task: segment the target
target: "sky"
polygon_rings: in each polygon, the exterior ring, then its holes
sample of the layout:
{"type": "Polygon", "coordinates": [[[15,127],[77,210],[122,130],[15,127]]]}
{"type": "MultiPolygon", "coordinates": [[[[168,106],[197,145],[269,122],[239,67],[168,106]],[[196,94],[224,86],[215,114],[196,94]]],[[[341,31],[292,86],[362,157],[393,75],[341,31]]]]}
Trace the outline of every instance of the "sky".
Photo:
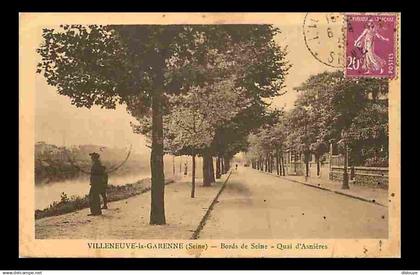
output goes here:
{"type": "MultiPolygon", "coordinates": [[[[82,144],[94,144],[122,148],[132,144],[134,152],[143,152],[147,150],[145,137],[132,132],[130,122],[136,122],[126,111],[124,106],[118,106],[116,110],[109,110],[94,106],[90,109],[84,108],[78,108],[71,105],[69,97],[58,95],[54,87],[48,86],[43,76],[37,73],[36,78],[35,96],[36,100],[35,107],[35,140],[53,144],[66,146],[82,144]]],[[[283,107],[287,109],[292,108],[298,93],[292,88],[299,86],[311,75],[333,69],[316,60],[305,46],[302,29],[303,15],[301,19],[299,16],[290,17],[284,25],[274,25],[282,31],[274,40],[283,47],[287,46],[288,53],[287,58],[292,66],[286,79],[285,86],[286,94],[272,99],[272,107],[277,108],[283,107]]],[[[42,37],[39,36],[39,45],[42,37]]]]}

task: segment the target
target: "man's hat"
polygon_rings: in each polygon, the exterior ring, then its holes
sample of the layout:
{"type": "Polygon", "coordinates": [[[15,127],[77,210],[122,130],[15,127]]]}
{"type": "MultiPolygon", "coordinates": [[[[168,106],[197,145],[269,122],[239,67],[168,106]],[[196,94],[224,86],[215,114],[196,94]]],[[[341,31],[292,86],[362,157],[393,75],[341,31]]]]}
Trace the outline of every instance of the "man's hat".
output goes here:
{"type": "Polygon", "coordinates": [[[100,155],[98,153],[94,152],[89,154],[91,157],[91,158],[95,159],[99,159],[100,155]]]}

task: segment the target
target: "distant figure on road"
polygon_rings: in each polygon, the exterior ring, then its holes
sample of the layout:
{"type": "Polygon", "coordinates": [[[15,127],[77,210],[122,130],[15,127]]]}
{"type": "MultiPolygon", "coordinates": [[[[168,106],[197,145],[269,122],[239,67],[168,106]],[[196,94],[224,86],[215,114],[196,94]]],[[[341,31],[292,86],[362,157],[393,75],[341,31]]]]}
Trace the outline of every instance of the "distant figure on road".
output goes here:
{"type": "Polygon", "coordinates": [[[91,213],[89,214],[94,216],[102,214],[100,202],[100,195],[103,191],[103,186],[105,171],[105,167],[101,165],[100,159],[100,155],[96,152],[89,154],[92,160],[92,164],[90,176],[90,186],[91,184],[89,195],[89,204],[91,213]]]}
{"type": "Polygon", "coordinates": [[[238,166],[238,164],[235,165],[235,170],[237,170],[238,166]]]}
{"type": "Polygon", "coordinates": [[[187,167],[188,169],[187,163],[184,163],[184,175],[187,175],[187,167]]]}

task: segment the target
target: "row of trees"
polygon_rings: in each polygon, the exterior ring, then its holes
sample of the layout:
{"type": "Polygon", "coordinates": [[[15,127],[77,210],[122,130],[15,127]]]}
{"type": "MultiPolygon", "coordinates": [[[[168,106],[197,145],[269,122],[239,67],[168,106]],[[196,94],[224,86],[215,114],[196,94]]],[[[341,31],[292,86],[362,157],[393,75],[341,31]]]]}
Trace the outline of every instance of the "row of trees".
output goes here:
{"type": "Polygon", "coordinates": [[[90,25],[66,25],[55,29],[43,29],[43,43],[38,51],[42,58],[37,71],[43,74],[49,85],[56,87],[58,93],[70,97],[75,106],[89,108],[94,105],[112,109],[118,104],[126,104],[128,112],[140,123],[133,125],[134,131],[149,136],[151,143],[151,174],[152,178],[150,224],[165,224],[163,154],[168,153],[176,155],[191,155],[193,162],[193,188],[190,196],[194,197],[195,177],[195,156],[202,156],[204,161],[203,169],[204,185],[214,182],[213,157],[217,157],[216,177],[228,169],[232,156],[247,147],[247,137],[250,132],[268,123],[273,123],[275,115],[268,110],[264,99],[278,95],[282,88],[289,66],[285,58],[286,52],[275,43],[273,39],[278,30],[268,25],[170,25],[166,26],[138,25],[112,25],[108,26],[90,25]]]}
{"type": "Polygon", "coordinates": [[[320,171],[320,160],[323,154],[329,151],[329,143],[338,144],[338,151],[342,153],[346,144],[349,150],[350,165],[388,166],[388,102],[387,98],[388,88],[387,80],[381,79],[357,78],[346,78],[340,70],[335,72],[325,72],[311,77],[296,89],[299,94],[294,107],[289,111],[280,114],[276,123],[272,125],[267,125],[257,131],[249,137],[249,146],[247,156],[255,168],[262,168],[263,163],[269,172],[275,159],[278,174],[282,174],[280,168],[284,162],[281,157],[286,150],[296,152],[303,155],[303,160],[306,167],[306,176],[309,176],[309,162],[312,154],[317,164],[317,176],[320,171]]]}

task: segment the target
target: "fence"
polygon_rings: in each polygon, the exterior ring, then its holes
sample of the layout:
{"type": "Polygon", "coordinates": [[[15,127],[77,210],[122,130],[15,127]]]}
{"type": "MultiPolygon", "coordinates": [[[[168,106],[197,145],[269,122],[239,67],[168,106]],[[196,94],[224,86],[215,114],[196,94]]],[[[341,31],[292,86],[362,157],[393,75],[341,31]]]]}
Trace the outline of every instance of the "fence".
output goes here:
{"type": "Polygon", "coordinates": [[[331,166],[344,166],[344,156],[342,155],[332,155],[331,157],[330,155],[330,160],[331,166]]]}
{"type": "MultiPolygon", "coordinates": [[[[388,167],[368,167],[358,166],[354,167],[348,166],[348,173],[352,184],[370,186],[380,188],[388,188],[388,167]]],[[[343,181],[344,165],[344,155],[329,155],[328,162],[321,165],[320,174],[318,177],[328,180],[337,181],[343,181]]],[[[305,175],[305,163],[301,160],[286,162],[286,171],[287,175],[293,175],[300,176],[305,175]]],[[[316,163],[309,162],[309,177],[316,177],[316,163]]]]}
{"type": "MultiPolygon", "coordinates": [[[[354,168],[353,172],[351,167],[348,168],[348,172],[350,179],[353,184],[370,186],[374,187],[383,188],[388,188],[388,168],[378,167],[362,167],[358,166],[354,168]]],[[[331,166],[329,175],[329,179],[335,181],[342,181],[343,178],[344,168],[343,166],[331,166]]]]}
{"type": "MultiPolygon", "coordinates": [[[[366,167],[358,166],[354,167],[348,166],[348,172],[350,179],[350,183],[375,187],[380,188],[388,188],[388,167],[366,167]]],[[[343,180],[344,166],[344,155],[327,155],[326,160],[320,163],[320,172],[317,176],[317,164],[313,161],[309,162],[309,177],[317,177],[326,180],[330,180],[339,182],[343,180]]],[[[288,152],[282,155],[285,160],[284,165],[286,175],[293,176],[304,176],[306,173],[306,166],[302,158],[299,154],[295,154],[288,152]]]]}

